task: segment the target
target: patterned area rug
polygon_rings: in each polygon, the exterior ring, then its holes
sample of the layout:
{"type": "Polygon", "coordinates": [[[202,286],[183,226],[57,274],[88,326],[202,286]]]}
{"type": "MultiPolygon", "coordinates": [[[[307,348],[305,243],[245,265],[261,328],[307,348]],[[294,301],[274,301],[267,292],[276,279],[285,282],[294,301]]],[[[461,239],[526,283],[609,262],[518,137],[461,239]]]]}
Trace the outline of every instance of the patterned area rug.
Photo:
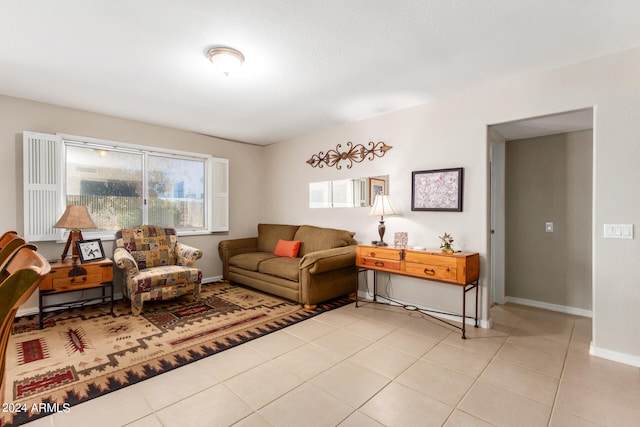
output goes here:
{"type": "Polygon", "coordinates": [[[44,330],[38,330],[38,316],[23,317],[16,320],[8,348],[5,389],[0,416],[0,426],[17,426],[54,412],[67,411],[74,405],[136,383],[243,343],[351,302],[350,298],[343,298],[319,305],[317,310],[309,311],[290,301],[224,282],[202,285],[202,302],[196,303],[190,295],[166,303],[145,303],[142,316],[132,316],[128,300],[116,302],[113,317],[109,313],[108,303],[77,309],[57,312],[46,321],[44,330]]]}

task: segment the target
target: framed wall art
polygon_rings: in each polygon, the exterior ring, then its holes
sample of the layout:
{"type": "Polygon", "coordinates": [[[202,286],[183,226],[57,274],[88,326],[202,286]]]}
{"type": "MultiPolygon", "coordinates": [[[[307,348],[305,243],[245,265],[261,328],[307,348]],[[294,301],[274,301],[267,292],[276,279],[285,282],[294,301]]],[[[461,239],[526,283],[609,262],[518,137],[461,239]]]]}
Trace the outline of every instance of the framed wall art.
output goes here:
{"type": "Polygon", "coordinates": [[[91,240],[80,240],[76,242],[77,247],[78,255],[80,259],[81,263],[96,261],[105,259],[105,255],[101,240],[99,239],[95,239],[91,240]]]}
{"type": "Polygon", "coordinates": [[[412,172],[412,200],[411,211],[448,211],[461,212],[463,207],[463,168],[452,168],[450,169],[444,169],[420,171],[416,171],[412,172]]]}
{"type": "Polygon", "coordinates": [[[386,184],[385,180],[376,178],[369,178],[369,206],[373,206],[375,198],[378,194],[387,194],[386,184]]]}

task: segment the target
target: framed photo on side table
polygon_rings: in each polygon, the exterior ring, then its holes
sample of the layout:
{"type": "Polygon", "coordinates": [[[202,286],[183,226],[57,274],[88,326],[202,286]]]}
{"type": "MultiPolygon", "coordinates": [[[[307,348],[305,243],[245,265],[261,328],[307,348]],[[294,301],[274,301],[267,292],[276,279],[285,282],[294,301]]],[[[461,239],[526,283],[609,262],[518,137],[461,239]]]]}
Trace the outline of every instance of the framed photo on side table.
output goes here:
{"type": "Polygon", "coordinates": [[[445,169],[421,171],[416,171],[412,172],[412,211],[454,211],[461,212],[463,199],[463,168],[454,168],[450,169],[445,169]]]}
{"type": "Polygon", "coordinates": [[[90,240],[80,240],[76,242],[77,250],[81,263],[97,261],[106,259],[105,255],[101,240],[99,239],[94,239],[90,240]]]}

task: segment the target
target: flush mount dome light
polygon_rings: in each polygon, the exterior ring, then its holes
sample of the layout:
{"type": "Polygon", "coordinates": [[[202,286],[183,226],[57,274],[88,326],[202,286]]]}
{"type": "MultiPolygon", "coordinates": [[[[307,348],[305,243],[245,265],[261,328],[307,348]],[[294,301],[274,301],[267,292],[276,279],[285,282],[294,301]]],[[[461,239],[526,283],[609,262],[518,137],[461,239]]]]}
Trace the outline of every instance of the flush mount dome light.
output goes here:
{"type": "Polygon", "coordinates": [[[207,55],[209,59],[219,71],[228,77],[232,73],[239,69],[244,61],[244,57],[242,53],[234,49],[227,47],[216,47],[209,49],[207,55]]]}

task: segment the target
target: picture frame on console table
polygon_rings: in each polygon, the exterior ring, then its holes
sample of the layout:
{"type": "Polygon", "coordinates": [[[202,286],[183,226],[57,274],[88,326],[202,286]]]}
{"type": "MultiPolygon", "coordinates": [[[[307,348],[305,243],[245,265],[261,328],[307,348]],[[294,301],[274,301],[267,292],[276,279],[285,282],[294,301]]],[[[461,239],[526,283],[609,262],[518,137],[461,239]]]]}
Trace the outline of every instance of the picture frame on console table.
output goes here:
{"type": "Polygon", "coordinates": [[[394,247],[401,248],[406,248],[408,244],[408,233],[406,232],[398,232],[394,233],[394,247]]]}
{"type": "Polygon", "coordinates": [[[102,243],[100,239],[94,239],[90,240],[80,240],[76,242],[77,250],[81,263],[93,262],[103,260],[106,258],[102,243]]]}
{"type": "Polygon", "coordinates": [[[442,211],[461,212],[463,209],[463,168],[451,168],[445,169],[418,171],[412,172],[412,188],[411,211],[442,211]]]}

